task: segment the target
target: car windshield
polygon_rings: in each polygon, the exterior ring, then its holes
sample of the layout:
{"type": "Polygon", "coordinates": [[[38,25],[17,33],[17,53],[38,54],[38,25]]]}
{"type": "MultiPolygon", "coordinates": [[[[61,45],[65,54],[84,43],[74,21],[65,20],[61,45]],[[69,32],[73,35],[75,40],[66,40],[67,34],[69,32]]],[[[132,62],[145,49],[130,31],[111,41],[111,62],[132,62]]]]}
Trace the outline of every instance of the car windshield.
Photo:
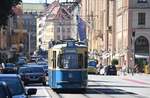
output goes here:
{"type": "Polygon", "coordinates": [[[14,95],[20,95],[25,93],[23,85],[22,85],[20,80],[17,79],[19,78],[9,77],[2,77],[1,76],[0,81],[5,81],[10,89],[10,90],[13,96],[14,95]]]}
{"type": "Polygon", "coordinates": [[[96,67],[97,63],[96,65],[96,61],[89,61],[88,66],[95,67],[96,67]]]}
{"type": "Polygon", "coordinates": [[[5,67],[15,67],[15,64],[5,64],[5,67]]]}
{"type": "Polygon", "coordinates": [[[44,73],[44,71],[43,67],[27,67],[25,68],[21,68],[19,71],[19,73],[44,73]]]}

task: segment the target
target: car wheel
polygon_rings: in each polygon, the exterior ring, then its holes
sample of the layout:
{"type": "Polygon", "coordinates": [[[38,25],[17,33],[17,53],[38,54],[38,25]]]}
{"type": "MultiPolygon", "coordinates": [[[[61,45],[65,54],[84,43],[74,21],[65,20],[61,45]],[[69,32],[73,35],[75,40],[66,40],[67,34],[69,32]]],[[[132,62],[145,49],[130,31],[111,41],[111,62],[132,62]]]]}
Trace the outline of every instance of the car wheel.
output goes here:
{"type": "Polygon", "coordinates": [[[43,86],[46,86],[46,82],[43,82],[43,86]]]}

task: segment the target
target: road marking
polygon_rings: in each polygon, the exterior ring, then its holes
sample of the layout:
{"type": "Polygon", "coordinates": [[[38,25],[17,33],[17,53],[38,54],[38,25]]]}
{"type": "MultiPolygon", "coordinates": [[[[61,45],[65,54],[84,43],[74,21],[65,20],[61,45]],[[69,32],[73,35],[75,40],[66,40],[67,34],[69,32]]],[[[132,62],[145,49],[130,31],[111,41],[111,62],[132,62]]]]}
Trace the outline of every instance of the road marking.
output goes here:
{"type": "Polygon", "coordinates": [[[51,98],[60,98],[60,96],[49,87],[47,87],[47,91],[51,96],[51,98]]]}

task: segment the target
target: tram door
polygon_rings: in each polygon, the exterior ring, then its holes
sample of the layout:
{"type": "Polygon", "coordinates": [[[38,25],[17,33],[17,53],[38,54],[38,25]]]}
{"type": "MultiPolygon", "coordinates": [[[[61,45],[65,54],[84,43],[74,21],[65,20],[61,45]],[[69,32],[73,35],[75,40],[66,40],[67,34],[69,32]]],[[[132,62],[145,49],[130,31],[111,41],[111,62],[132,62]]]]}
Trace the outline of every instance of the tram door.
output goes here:
{"type": "Polygon", "coordinates": [[[53,57],[52,55],[53,59],[53,61],[52,59],[53,63],[52,66],[53,64],[52,77],[52,85],[54,86],[56,82],[56,51],[53,51],[53,57]]]}
{"type": "Polygon", "coordinates": [[[56,51],[50,50],[48,55],[49,57],[48,56],[49,60],[49,63],[48,61],[49,65],[49,69],[48,67],[49,70],[48,75],[48,80],[50,87],[54,87],[56,79],[56,73],[55,75],[56,71],[56,51]]]}

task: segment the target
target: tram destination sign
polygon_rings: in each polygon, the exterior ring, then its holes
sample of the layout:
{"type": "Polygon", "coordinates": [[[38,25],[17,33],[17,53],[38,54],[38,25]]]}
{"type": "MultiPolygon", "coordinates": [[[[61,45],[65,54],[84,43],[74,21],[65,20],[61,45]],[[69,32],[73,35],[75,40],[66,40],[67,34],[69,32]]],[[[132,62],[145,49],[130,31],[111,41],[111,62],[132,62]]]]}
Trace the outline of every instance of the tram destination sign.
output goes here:
{"type": "Polygon", "coordinates": [[[76,49],[72,49],[71,47],[71,49],[67,48],[63,50],[65,51],[63,52],[68,53],[76,53],[77,52],[76,49]]]}
{"type": "Polygon", "coordinates": [[[67,47],[70,48],[75,48],[75,41],[68,41],[67,43],[67,47]]]}

